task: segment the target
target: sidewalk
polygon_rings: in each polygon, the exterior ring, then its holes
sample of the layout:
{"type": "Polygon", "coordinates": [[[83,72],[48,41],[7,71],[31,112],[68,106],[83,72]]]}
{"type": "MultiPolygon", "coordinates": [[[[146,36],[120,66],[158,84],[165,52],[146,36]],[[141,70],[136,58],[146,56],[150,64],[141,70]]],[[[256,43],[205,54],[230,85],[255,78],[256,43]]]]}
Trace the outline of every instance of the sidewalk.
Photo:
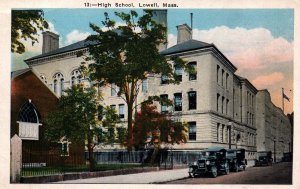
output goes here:
{"type": "Polygon", "coordinates": [[[72,180],[57,182],[52,182],[55,183],[93,183],[114,184],[148,184],[160,182],[164,182],[183,178],[188,177],[188,170],[189,169],[185,168],[184,169],[180,169],[168,170],[151,172],[134,174],[125,175],[121,175],[104,177],[92,178],[86,179],[72,180]]]}

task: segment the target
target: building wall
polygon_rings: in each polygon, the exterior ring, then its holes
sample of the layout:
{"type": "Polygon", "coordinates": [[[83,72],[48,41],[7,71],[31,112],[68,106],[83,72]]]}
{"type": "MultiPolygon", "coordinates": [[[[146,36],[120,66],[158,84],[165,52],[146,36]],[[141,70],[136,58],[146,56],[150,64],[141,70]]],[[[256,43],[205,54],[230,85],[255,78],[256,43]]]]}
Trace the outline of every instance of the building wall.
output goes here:
{"type": "Polygon", "coordinates": [[[284,115],[281,109],[277,107],[272,103],[270,95],[267,90],[262,90],[258,92],[256,97],[257,103],[256,105],[257,117],[256,121],[258,137],[257,138],[257,151],[272,151],[274,161],[275,159],[274,155],[276,151],[276,161],[280,161],[283,157],[283,153],[291,152],[291,140],[292,142],[291,133],[291,126],[287,116],[284,115]]]}
{"type": "MultiPolygon", "coordinates": [[[[29,71],[17,77],[12,80],[11,95],[11,138],[14,134],[18,134],[18,126],[17,121],[19,121],[19,113],[21,106],[30,100],[39,111],[41,118],[41,123],[44,124],[44,120],[50,112],[55,110],[58,102],[58,98],[39,80],[33,72],[29,71]]],[[[40,126],[40,130],[43,130],[44,125],[40,126]]],[[[41,137],[42,132],[40,132],[41,137]]]]}

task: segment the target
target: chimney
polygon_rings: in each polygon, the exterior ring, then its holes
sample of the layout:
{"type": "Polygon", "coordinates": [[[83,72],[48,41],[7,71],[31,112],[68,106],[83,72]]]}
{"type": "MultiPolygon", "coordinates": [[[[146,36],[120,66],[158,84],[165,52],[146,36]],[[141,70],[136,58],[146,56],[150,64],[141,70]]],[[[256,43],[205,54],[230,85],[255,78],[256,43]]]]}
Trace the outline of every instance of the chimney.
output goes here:
{"type": "MultiPolygon", "coordinates": [[[[163,9],[155,9],[154,11],[153,9],[153,13],[152,20],[153,20],[157,23],[163,25],[165,27],[167,27],[167,10],[163,9]]],[[[167,43],[161,43],[158,47],[159,52],[166,49],[167,47],[167,43]]]]}
{"type": "Polygon", "coordinates": [[[192,39],[192,29],[186,24],[181,24],[183,25],[178,25],[177,28],[177,44],[180,44],[181,43],[189,40],[192,39]]]}
{"type": "Polygon", "coordinates": [[[59,35],[58,35],[54,33],[49,31],[46,31],[42,33],[43,35],[43,39],[42,54],[47,53],[54,50],[59,48],[59,35]]]}

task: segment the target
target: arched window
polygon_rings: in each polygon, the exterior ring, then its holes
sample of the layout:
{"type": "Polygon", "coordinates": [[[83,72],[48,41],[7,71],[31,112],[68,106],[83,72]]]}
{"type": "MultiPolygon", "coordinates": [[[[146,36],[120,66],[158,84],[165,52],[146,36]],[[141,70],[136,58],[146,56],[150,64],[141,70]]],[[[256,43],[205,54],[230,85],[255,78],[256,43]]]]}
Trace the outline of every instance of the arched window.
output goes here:
{"type": "Polygon", "coordinates": [[[78,69],[76,69],[72,71],[71,74],[71,83],[72,87],[73,85],[81,83],[81,76],[82,78],[81,73],[78,69]]]}
{"type": "Polygon", "coordinates": [[[53,87],[54,93],[55,93],[59,96],[61,96],[64,89],[64,78],[63,74],[59,73],[55,73],[57,74],[54,74],[53,79],[53,87]]]}
{"type": "Polygon", "coordinates": [[[47,84],[47,79],[45,75],[40,75],[41,80],[46,84],[47,84]]]}
{"type": "Polygon", "coordinates": [[[20,110],[19,115],[19,121],[23,122],[34,123],[39,123],[40,121],[40,117],[38,112],[34,105],[29,101],[24,104],[23,105],[20,110]]]}

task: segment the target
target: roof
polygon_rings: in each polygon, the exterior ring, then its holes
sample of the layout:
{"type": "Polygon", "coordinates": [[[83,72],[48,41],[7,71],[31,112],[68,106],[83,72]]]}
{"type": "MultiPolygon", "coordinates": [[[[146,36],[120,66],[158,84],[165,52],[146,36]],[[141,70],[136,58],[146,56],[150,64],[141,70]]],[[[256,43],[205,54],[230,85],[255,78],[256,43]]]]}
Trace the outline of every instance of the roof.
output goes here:
{"type": "Polygon", "coordinates": [[[186,41],[179,44],[177,44],[171,47],[160,52],[160,54],[165,55],[187,51],[194,50],[206,47],[211,47],[214,45],[207,43],[203,42],[191,39],[191,40],[186,41]]]}
{"type": "Polygon", "coordinates": [[[84,48],[86,48],[88,45],[93,44],[91,41],[82,40],[82,41],[77,42],[67,46],[60,48],[54,50],[47,53],[41,54],[33,57],[26,60],[25,59],[25,63],[26,61],[30,61],[36,59],[45,57],[49,56],[63,53],[76,50],[84,48]]]}
{"type": "Polygon", "coordinates": [[[27,69],[23,69],[11,72],[11,79],[14,79],[19,76],[31,70],[31,68],[25,68],[27,69]]]}

